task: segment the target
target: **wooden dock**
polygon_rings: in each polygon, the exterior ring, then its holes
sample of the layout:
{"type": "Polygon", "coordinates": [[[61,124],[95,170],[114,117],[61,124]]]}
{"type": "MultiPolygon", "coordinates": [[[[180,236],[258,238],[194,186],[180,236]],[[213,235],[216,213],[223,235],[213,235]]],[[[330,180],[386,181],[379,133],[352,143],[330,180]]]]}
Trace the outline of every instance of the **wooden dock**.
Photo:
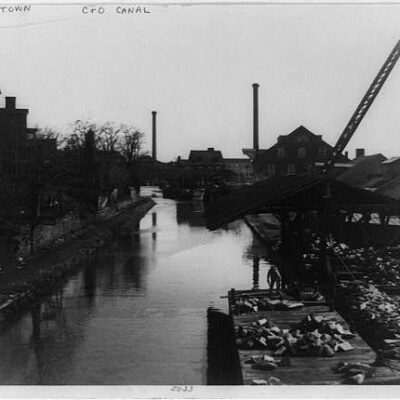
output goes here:
{"type": "MultiPolygon", "coordinates": [[[[252,356],[272,355],[272,351],[266,350],[246,350],[238,349],[238,353],[242,376],[242,383],[246,385],[254,384],[254,380],[267,380],[272,377],[278,378],[283,384],[292,385],[333,385],[346,384],[345,378],[340,374],[334,372],[332,368],[339,362],[373,364],[376,359],[376,354],[360,336],[357,334],[350,342],[354,349],[347,352],[336,353],[331,357],[302,357],[290,356],[290,366],[278,366],[274,371],[265,371],[252,368],[252,364],[248,362],[252,356]]],[[[235,308],[237,296],[249,295],[260,296],[261,291],[230,291],[228,296],[231,315],[233,320],[234,328],[239,326],[246,327],[257,321],[265,318],[274,323],[281,329],[287,329],[298,323],[311,313],[328,319],[333,318],[344,327],[348,329],[348,325],[336,311],[330,311],[329,307],[321,301],[314,305],[309,301],[303,308],[291,310],[269,311],[261,311],[237,315],[235,308]]],[[[365,380],[365,384],[400,384],[400,374],[387,367],[377,367],[374,376],[365,380]]]]}

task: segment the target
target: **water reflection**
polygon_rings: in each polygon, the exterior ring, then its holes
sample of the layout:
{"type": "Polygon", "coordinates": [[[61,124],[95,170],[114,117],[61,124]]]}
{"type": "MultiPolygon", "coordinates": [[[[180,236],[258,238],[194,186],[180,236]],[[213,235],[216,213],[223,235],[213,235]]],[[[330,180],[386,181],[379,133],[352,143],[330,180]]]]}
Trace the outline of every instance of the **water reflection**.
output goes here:
{"type": "Polygon", "coordinates": [[[47,299],[42,303],[36,302],[33,306],[31,310],[32,329],[31,344],[33,348],[37,366],[38,382],[39,384],[44,383],[47,375],[46,369],[49,357],[48,353],[52,346],[49,346],[54,339],[54,334],[59,328],[64,329],[65,325],[65,320],[61,311],[63,307],[63,297],[61,290],[56,290],[55,294],[47,299]]]}
{"type": "Polygon", "coordinates": [[[145,274],[144,273],[145,265],[142,258],[135,257],[131,257],[126,260],[123,270],[124,274],[124,278],[126,282],[130,282],[128,283],[139,292],[143,292],[145,288],[144,279],[145,274]]]}
{"type": "Polygon", "coordinates": [[[270,261],[271,256],[268,252],[265,245],[260,241],[257,237],[253,236],[251,241],[250,242],[247,246],[244,252],[244,257],[252,261],[255,256],[259,258],[261,260],[270,261]]]}
{"type": "Polygon", "coordinates": [[[40,326],[41,320],[41,304],[39,303],[35,303],[32,307],[31,313],[32,323],[32,338],[34,341],[40,339],[41,330],[40,326]]]}
{"type": "MultiPolygon", "coordinates": [[[[133,232],[131,236],[117,239],[116,246],[113,251],[116,252],[120,255],[121,275],[122,280],[119,282],[127,291],[133,288],[142,291],[145,289],[145,281],[146,261],[143,255],[142,242],[141,242],[139,233],[133,232]]],[[[115,259],[114,264],[115,266],[115,259]]]]}
{"type": "Polygon", "coordinates": [[[152,236],[153,241],[156,241],[157,237],[156,229],[155,229],[157,226],[157,213],[153,212],[152,213],[152,225],[153,229],[152,236]]]}
{"type": "Polygon", "coordinates": [[[257,237],[253,236],[251,241],[245,250],[244,255],[244,259],[251,262],[252,270],[252,288],[255,289],[263,288],[267,287],[266,275],[270,267],[273,263],[271,255],[266,248],[257,237]],[[262,271],[262,276],[260,280],[260,274],[262,271]]]}
{"type": "Polygon", "coordinates": [[[39,303],[34,305],[31,312],[32,322],[32,340],[31,340],[34,351],[35,356],[37,365],[37,369],[39,377],[39,383],[43,382],[43,375],[42,371],[43,371],[45,365],[45,361],[42,356],[43,352],[43,345],[41,339],[41,307],[39,303]]]}
{"type": "Polygon", "coordinates": [[[83,276],[84,284],[84,290],[85,296],[88,300],[88,302],[91,306],[93,303],[95,298],[97,285],[97,263],[93,262],[89,266],[88,265],[84,271],[84,278],[83,276]]]}
{"type": "Polygon", "coordinates": [[[129,282],[129,287],[136,289],[136,291],[144,293],[146,287],[147,259],[145,256],[147,250],[143,248],[145,243],[138,240],[135,236],[128,239],[124,242],[119,243],[122,249],[123,249],[126,256],[123,265],[123,273],[125,282],[129,282]]]}
{"type": "MultiPolygon", "coordinates": [[[[78,347],[77,344],[81,339],[82,335],[82,330],[87,320],[88,314],[67,316],[64,310],[64,290],[60,288],[56,288],[54,293],[41,302],[35,302],[31,308],[30,314],[32,330],[29,347],[33,349],[34,363],[28,363],[24,366],[11,364],[13,368],[18,367],[20,371],[25,373],[26,383],[45,384],[57,384],[63,382],[63,375],[73,363],[76,351],[78,347]]],[[[24,354],[28,349],[24,347],[20,349],[24,354]]]]}
{"type": "Polygon", "coordinates": [[[132,230],[132,235],[135,242],[138,243],[140,242],[140,238],[141,234],[140,229],[140,222],[139,222],[135,224],[132,230]]]}
{"type": "Polygon", "coordinates": [[[206,223],[205,219],[203,215],[204,211],[203,203],[200,201],[189,201],[183,202],[176,202],[176,219],[178,224],[180,225],[184,224],[188,225],[192,227],[205,227],[206,223]]]}
{"type": "Polygon", "coordinates": [[[139,292],[143,292],[146,288],[146,284],[145,280],[148,261],[146,257],[147,249],[147,245],[146,240],[141,240],[140,230],[133,229],[130,236],[126,235],[115,238],[114,242],[108,247],[102,250],[99,254],[97,265],[95,267],[96,273],[99,277],[99,282],[95,283],[96,287],[101,287],[108,292],[117,289],[123,292],[128,292],[134,289],[139,292]]]}
{"type": "Polygon", "coordinates": [[[10,266],[14,263],[16,244],[10,237],[10,235],[8,235],[2,236],[5,234],[1,235],[0,236],[0,255],[1,263],[0,267],[3,268],[10,266]]]}
{"type": "MultiPolygon", "coordinates": [[[[201,202],[179,203],[156,197],[157,204],[140,223],[132,227],[132,234],[118,237],[102,249],[92,263],[60,283],[53,293],[34,304],[0,335],[0,383],[38,384],[204,384],[213,380],[207,372],[207,359],[215,359],[219,344],[228,337],[218,332],[219,320],[227,333],[227,320],[221,315],[227,312],[227,300],[219,298],[231,288],[244,289],[261,286],[259,282],[266,282],[267,260],[261,246],[244,223],[239,221],[215,232],[207,231],[202,215],[201,202]],[[213,352],[207,346],[207,310],[211,306],[222,311],[216,320],[213,352]]],[[[227,367],[213,365],[226,369],[219,382],[234,382],[228,361],[227,367]]]]}

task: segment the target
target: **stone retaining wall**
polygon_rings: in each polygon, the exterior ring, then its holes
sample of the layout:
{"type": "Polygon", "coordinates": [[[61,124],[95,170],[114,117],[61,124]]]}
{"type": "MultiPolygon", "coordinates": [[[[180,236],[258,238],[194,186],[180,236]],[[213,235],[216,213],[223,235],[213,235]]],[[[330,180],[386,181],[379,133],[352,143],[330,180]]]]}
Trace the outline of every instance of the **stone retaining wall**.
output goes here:
{"type": "MultiPolygon", "coordinates": [[[[137,205],[139,208],[143,199],[140,199],[134,203],[129,200],[122,201],[114,206],[105,208],[100,211],[96,217],[90,218],[81,218],[76,214],[71,212],[61,218],[57,219],[54,224],[40,224],[35,227],[33,233],[33,252],[53,244],[58,241],[66,239],[73,239],[74,236],[81,233],[86,226],[96,221],[105,221],[110,220],[126,209],[137,205]]],[[[30,234],[30,226],[26,225],[21,228],[20,233],[15,240],[19,243],[17,254],[21,257],[25,257],[32,253],[30,234]]]]}
{"type": "MultiPolygon", "coordinates": [[[[35,227],[33,233],[33,243],[34,251],[47,246],[61,238],[72,234],[76,231],[80,230],[86,221],[84,221],[75,214],[70,213],[56,220],[55,224],[40,224],[35,227]]],[[[18,255],[25,257],[31,253],[30,226],[26,225],[21,228],[20,234],[16,237],[19,244],[18,251],[18,255]]]]}
{"type": "MultiPolygon", "coordinates": [[[[116,234],[122,230],[127,230],[134,227],[146,214],[155,204],[151,198],[141,199],[134,205],[132,203],[130,207],[126,207],[115,216],[105,219],[97,219],[88,227],[87,234],[75,239],[71,239],[71,244],[76,248],[67,255],[63,255],[60,260],[49,265],[46,261],[46,254],[40,255],[39,259],[32,261],[28,258],[27,265],[33,262],[39,266],[33,276],[25,281],[23,284],[16,282],[11,284],[11,288],[0,295],[0,321],[4,320],[11,314],[30,304],[31,300],[48,291],[53,285],[55,281],[81,267],[87,265],[91,258],[96,256],[99,249],[116,234]],[[40,261],[43,257],[43,263],[40,261]]],[[[56,246],[50,250],[54,253],[60,250],[56,246]]]]}

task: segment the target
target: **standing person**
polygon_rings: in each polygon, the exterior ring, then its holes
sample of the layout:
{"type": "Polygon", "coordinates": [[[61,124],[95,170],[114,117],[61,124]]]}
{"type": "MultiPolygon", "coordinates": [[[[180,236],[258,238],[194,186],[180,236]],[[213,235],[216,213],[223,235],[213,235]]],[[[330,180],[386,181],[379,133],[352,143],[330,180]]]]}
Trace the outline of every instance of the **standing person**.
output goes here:
{"type": "Polygon", "coordinates": [[[267,282],[270,288],[270,296],[272,296],[274,286],[276,285],[276,288],[278,292],[279,292],[281,288],[282,278],[277,267],[273,265],[269,270],[267,276],[267,282]]]}
{"type": "Polygon", "coordinates": [[[281,289],[285,289],[290,285],[291,281],[290,267],[289,264],[290,263],[289,256],[289,252],[288,248],[287,243],[282,241],[279,247],[277,254],[278,254],[277,261],[278,267],[278,271],[280,271],[281,277],[281,289]]]}

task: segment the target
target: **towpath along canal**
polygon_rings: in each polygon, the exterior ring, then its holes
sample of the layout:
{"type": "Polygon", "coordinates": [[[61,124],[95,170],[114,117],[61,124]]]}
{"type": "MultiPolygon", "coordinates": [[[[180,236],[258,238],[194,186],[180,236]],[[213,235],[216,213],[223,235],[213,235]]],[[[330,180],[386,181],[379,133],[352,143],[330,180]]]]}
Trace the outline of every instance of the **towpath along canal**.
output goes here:
{"type": "Polygon", "coordinates": [[[200,202],[179,202],[163,199],[157,188],[143,188],[142,195],[155,196],[156,204],[128,236],[120,236],[101,249],[95,260],[57,284],[52,293],[33,303],[4,326],[0,333],[0,384],[111,384],[134,385],[207,384],[207,310],[211,307],[227,312],[227,300],[219,298],[232,287],[247,289],[266,286],[266,275],[268,267],[263,248],[243,221],[238,221],[224,229],[211,232],[205,227],[200,202]]]}

